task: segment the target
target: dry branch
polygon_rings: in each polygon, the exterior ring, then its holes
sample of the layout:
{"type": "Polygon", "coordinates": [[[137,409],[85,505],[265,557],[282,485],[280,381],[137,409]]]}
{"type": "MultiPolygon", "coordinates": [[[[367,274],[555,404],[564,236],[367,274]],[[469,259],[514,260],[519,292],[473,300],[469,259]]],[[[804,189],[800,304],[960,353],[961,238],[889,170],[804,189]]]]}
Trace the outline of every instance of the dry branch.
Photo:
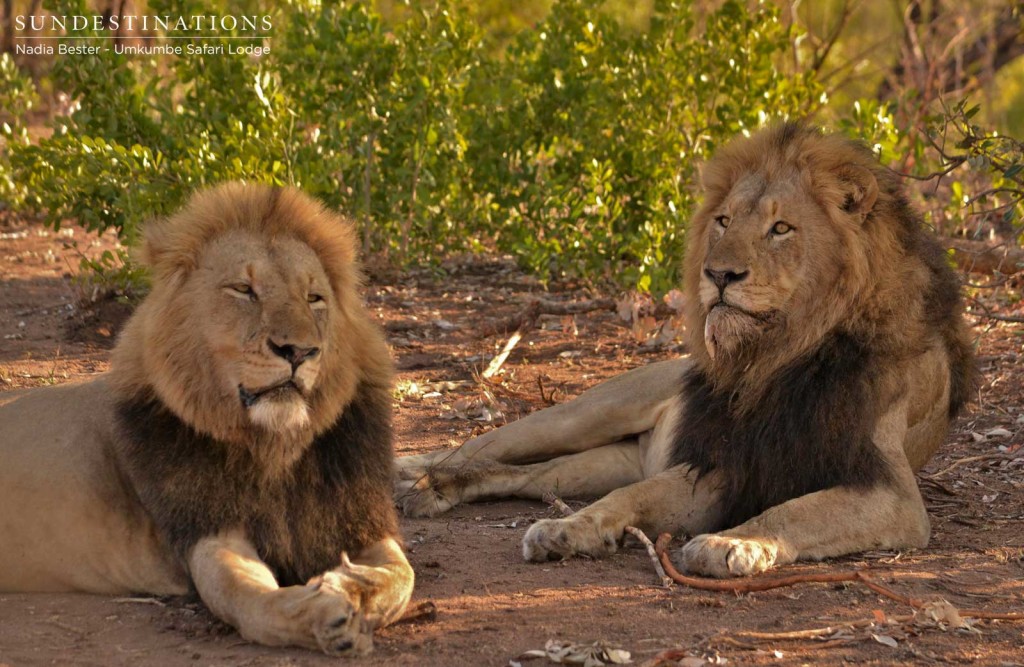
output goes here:
{"type": "Polygon", "coordinates": [[[598,310],[614,310],[616,306],[614,299],[602,298],[576,302],[559,302],[546,299],[535,299],[531,301],[516,315],[482,327],[479,333],[480,338],[517,330],[524,331],[534,327],[540,315],[572,315],[586,313],[598,310]]]}
{"type": "Polygon", "coordinates": [[[1018,455],[1016,451],[1012,452],[1007,452],[991,453],[966,457],[957,460],[953,462],[945,468],[928,476],[928,479],[933,480],[950,472],[961,465],[968,463],[992,460],[1009,460],[1018,455]]]}
{"type": "Polygon", "coordinates": [[[904,41],[900,60],[892,66],[876,92],[876,97],[881,100],[893,99],[909,88],[923,89],[926,83],[938,94],[958,93],[964,94],[990,82],[997,71],[1024,53],[1024,41],[1021,37],[1020,18],[1015,14],[1017,0],[1007,0],[988,28],[969,31],[962,30],[955,35],[939,30],[940,26],[956,25],[958,16],[942,9],[942,3],[930,3],[929,11],[925,13],[923,3],[916,0],[907,4],[904,41]],[[927,76],[931,81],[922,81],[920,76],[927,76]],[[967,37],[971,37],[971,42],[964,43],[967,37]]]}
{"type": "Polygon", "coordinates": [[[945,239],[945,243],[953,252],[954,260],[960,269],[969,272],[987,274],[1000,273],[1004,275],[1011,275],[1024,270],[1024,249],[1016,248],[1007,244],[993,245],[983,242],[964,239],[945,239]]]}
{"type": "Polygon", "coordinates": [[[508,357],[514,347],[518,344],[522,335],[520,331],[515,331],[508,340],[500,353],[493,358],[486,369],[482,373],[482,378],[490,378],[498,372],[508,357]]]}
{"type": "Polygon", "coordinates": [[[549,492],[542,495],[542,500],[556,509],[564,516],[569,516],[574,514],[574,510],[554,494],[549,492]]]}
{"type": "MultiPolygon", "coordinates": [[[[917,609],[923,608],[927,603],[917,598],[902,595],[878,583],[861,570],[844,572],[799,574],[785,577],[761,578],[749,578],[733,580],[710,579],[683,575],[676,570],[667,551],[668,545],[672,538],[670,534],[664,533],[659,536],[655,546],[656,552],[667,574],[673,581],[699,590],[732,592],[737,594],[763,591],[805,583],[825,583],[858,582],[885,597],[917,609]]],[[[958,610],[961,617],[983,619],[1020,621],[1024,620],[1024,612],[992,612],[968,609],[958,610]]],[[[848,627],[848,623],[841,626],[848,627]]]]}
{"type": "Polygon", "coordinates": [[[663,586],[670,587],[672,583],[672,579],[667,574],[660,562],[656,546],[646,535],[642,530],[633,526],[626,526],[625,531],[635,537],[645,548],[652,562],[654,568],[663,586]]]}
{"type": "Polygon", "coordinates": [[[437,607],[433,601],[427,600],[419,603],[406,609],[402,616],[394,623],[432,622],[436,620],[437,614],[437,607]]]}

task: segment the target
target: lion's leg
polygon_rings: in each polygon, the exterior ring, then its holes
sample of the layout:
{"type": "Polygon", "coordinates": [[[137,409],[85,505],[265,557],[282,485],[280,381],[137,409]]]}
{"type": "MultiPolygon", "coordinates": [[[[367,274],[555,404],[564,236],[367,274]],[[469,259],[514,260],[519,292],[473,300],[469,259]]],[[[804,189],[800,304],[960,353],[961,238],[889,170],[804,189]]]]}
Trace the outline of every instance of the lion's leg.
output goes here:
{"type": "Polygon", "coordinates": [[[907,488],[890,486],[865,489],[839,487],[810,494],[783,503],[732,529],[714,534],[698,535],[680,550],[681,563],[688,571],[719,577],[741,576],[755,574],[775,565],[787,564],[802,559],[814,560],[872,549],[923,547],[927,544],[930,528],[924,505],[917,487],[907,488]]]}
{"type": "Polygon", "coordinates": [[[400,612],[412,589],[412,571],[397,545],[390,538],[366,552],[366,562],[355,565],[343,562],[340,567],[303,586],[279,587],[271,571],[259,558],[252,544],[238,530],[201,539],[189,554],[188,563],[193,581],[200,596],[213,613],[235,627],[245,639],[267,645],[292,645],[318,649],[330,654],[369,651],[372,647],[372,632],[376,623],[387,622],[400,612]],[[368,585],[355,587],[352,582],[362,577],[368,585]]]}
{"type": "Polygon", "coordinates": [[[341,566],[322,575],[311,583],[323,582],[334,589],[345,590],[356,603],[365,624],[371,630],[388,625],[397,620],[404,611],[411,597],[414,586],[414,574],[411,566],[397,541],[391,538],[387,538],[366,549],[351,560],[343,553],[341,566]]]}
{"type": "Polygon", "coordinates": [[[696,472],[685,466],[678,466],[639,482],[613,491],[602,499],[566,518],[541,520],[530,527],[523,539],[523,557],[532,561],[543,561],[576,555],[603,556],[616,552],[626,526],[632,525],[651,532],[700,532],[715,524],[720,514],[719,495],[713,474],[698,479],[696,472]]]}
{"type": "Polygon", "coordinates": [[[458,504],[491,498],[514,497],[540,500],[547,492],[566,497],[596,497],[643,479],[639,443],[634,439],[625,441],[528,465],[510,465],[484,459],[434,467],[417,480],[399,481],[394,498],[407,516],[434,516],[458,504]]]}
{"type": "Polygon", "coordinates": [[[930,532],[929,521],[913,472],[902,447],[907,433],[906,401],[897,404],[879,421],[872,439],[885,459],[888,480],[872,488],[835,487],[789,500],[732,529],[715,534],[697,536],[681,549],[681,560],[687,570],[720,577],[750,575],[775,565],[791,563],[799,559],[818,559],[871,549],[921,547],[927,544],[930,532]]]}
{"type": "Polygon", "coordinates": [[[593,387],[571,401],[544,409],[470,440],[455,450],[447,450],[397,459],[399,478],[405,480],[418,478],[432,466],[440,464],[451,465],[484,458],[504,463],[528,463],[580,452],[617,442],[653,428],[664,410],[679,394],[682,376],[692,363],[688,358],[650,364],[615,377],[593,387]]]}

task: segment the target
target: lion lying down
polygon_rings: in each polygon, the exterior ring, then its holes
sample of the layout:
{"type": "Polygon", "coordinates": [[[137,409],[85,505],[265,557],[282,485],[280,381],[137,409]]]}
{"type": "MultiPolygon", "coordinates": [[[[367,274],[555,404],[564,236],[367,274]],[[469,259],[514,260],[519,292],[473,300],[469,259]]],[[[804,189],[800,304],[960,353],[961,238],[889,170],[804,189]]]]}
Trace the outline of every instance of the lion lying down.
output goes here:
{"type": "Polygon", "coordinates": [[[776,565],[879,548],[924,547],[930,526],[914,475],[945,438],[950,420],[967,400],[973,381],[973,363],[960,303],[959,284],[942,251],[909,207],[894,177],[862,146],[800,125],[783,124],[737,140],[721,150],[703,171],[704,203],[689,228],[684,269],[689,358],[645,366],[593,388],[571,402],[546,409],[465,443],[459,450],[399,459],[398,501],[408,515],[435,515],[458,503],[505,496],[537,498],[550,490],[567,497],[608,495],[570,517],[534,523],[523,538],[524,558],[537,561],[580,554],[599,556],[615,552],[628,524],[650,531],[695,534],[678,557],[688,571],[720,577],[750,575],[776,565]]]}
{"type": "Polygon", "coordinates": [[[114,352],[112,371],[89,383],[0,394],[0,518],[0,591],[83,591],[99,593],[183,594],[193,587],[216,615],[236,627],[245,638],[265,644],[306,646],[334,654],[370,650],[373,630],[398,618],[411,596],[414,575],[397,541],[397,520],[391,500],[390,361],[384,341],[361,306],[350,225],[297,191],[235,183],[196,195],[178,215],[147,227],[143,251],[153,275],[153,290],[129,321],[114,352]]]}

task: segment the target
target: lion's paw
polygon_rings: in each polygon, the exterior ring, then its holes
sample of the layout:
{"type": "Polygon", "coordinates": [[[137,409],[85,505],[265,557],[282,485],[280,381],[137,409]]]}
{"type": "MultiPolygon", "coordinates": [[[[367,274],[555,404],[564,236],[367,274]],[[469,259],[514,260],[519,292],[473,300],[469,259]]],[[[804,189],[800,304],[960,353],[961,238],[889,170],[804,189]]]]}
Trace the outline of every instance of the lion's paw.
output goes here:
{"type": "Polygon", "coordinates": [[[680,560],[685,570],[694,573],[721,578],[753,575],[764,571],[776,564],[779,548],[774,541],[766,539],[750,539],[711,534],[704,534],[693,538],[679,550],[680,560]]]}
{"type": "Polygon", "coordinates": [[[615,553],[623,533],[601,528],[592,517],[580,515],[559,519],[546,519],[538,521],[529,528],[523,539],[523,555],[526,560],[538,562],[561,559],[576,555],[599,557],[615,553]]]}
{"type": "Polygon", "coordinates": [[[286,634],[294,637],[284,643],[293,643],[304,645],[313,643],[326,654],[335,656],[348,655],[362,655],[372,651],[372,628],[366,627],[363,617],[343,583],[336,581],[326,575],[305,586],[298,586],[280,589],[279,593],[290,598],[281,607],[286,634]]]}
{"type": "Polygon", "coordinates": [[[417,518],[422,517],[433,517],[449,510],[458,503],[456,489],[450,477],[439,470],[429,471],[418,471],[406,470],[401,472],[394,489],[394,500],[405,516],[417,518]]]}

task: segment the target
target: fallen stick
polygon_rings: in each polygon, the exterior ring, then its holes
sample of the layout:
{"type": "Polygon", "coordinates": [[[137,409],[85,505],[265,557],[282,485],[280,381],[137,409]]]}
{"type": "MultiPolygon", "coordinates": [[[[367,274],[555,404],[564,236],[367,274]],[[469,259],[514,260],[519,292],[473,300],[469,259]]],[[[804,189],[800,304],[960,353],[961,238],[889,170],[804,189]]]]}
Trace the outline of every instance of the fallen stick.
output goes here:
{"type": "Polygon", "coordinates": [[[498,372],[506,360],[513,349],[521,339],[522,333],[517,330],[509,338],[501,352],[493,358],[486,369],[482,372],[482,377],[486,379],[490,378],[498,372]]]}
{"type": "Polygon", "coordinates": [[[574,510],[554,494],[549,492],[542,495],[542,500],[546,503],[557,509],[563,516],[569,516],[574,514],[574,510]]]}
{"type": "Polygon", "coordinates": [[[614,299],[601,298],[576,302],[560,302],[543,299],[535,299],[531,301],[517,314],[509,318],[482,327],[478,336],[485,337],[515,330],[524,331],[533,327],[540,315],[569,315],[586,313],[598,310],[614,310],[616,306],[614,299]]]}
{"type": "MultiPolygon", "coordinates": [[[[762,578],[749,578],[730,580],[710,579],[683,575],[674,567],[667,549],[672,536],[666,532],[659,536],[655,546],[655,550],[666,573],[673,581],[699,590],[722,591],[737,593],[759,592],[804,583],[827,583],[858,582],[885,597],[917,609],[924,607],[927,603],[917,598],[902,595],[880,584],[860,570],[843,572],[799,574],[784,577],[762,578]]],[[[994,620],[1024,621],[1024,612],[994,612],[968,609],[958,611],[961,617],[994,620]]],[[[840,626],[849,627],[847,623],[840,626]]]]}
{"type": "Polygon", "coordinates": [[[663,586],[667,588],[673,583],[671,577],[668,576],[659,559],[655,544],[650,540],[642,530],[633,526],[626,526],[625,531],[635,537],[645,547],[657,574],[663,586]]]}
{"type": "Polygon", "coordinates": [[[991,453],[966,457],[955,461],[945,468],[928,476],[932,480],[947,473],[964,464],[990,460],[1008,460],[1019,455],[1016,450],[1013,452],[1007,452],[991,453]]]}
{"type": "Polygon", "coordinates": [[[433,601],[427,600],[405,610],[405,612],[394,623],[408,623],[424,621],[429,622],[435,621],[437,616],[437,607],[433,601]]]}
{"type": "Polygon", "coordinates": [[[947,247],[953,250],[953,259],[962,270],[977,273],[1011,275],[1024,270],[1024,250],[1005,244],[991,245],[985,242],[973,241],[965,239],[944,239],[947,247]]]}
{"type": "MultiPolygon", "coordinates": [[[[659,537],[655,546],[656,552],[662,565],[670,578],[677,583],[701,590],[741,593],[757,592],[804,583],[836,583],[862,581],[870,581],[858,571],[846,572],[800,574],[774,578],[746,578],[729,580],[713,579],[683,575],[673,565],[667,550],[668,544],[672,537],[667,533],[663,533],[659,537]]],[[[873,582],[880,593],[895,600],[906,603],[908,599],[873,582]]]]}
{"type": "MultiPolygon", "coordinates": [[[[731,636],[754,640],[792,640],[811,639],[830,636],[844,629],[869,627],[881,623],[875,618],[865,618],[820,628],[793,631],[771,632],[740,631],[732,634],[731,636]]],[[[904,615],[887,617],[886,622],[891,623],[904,623],[914,620],[915,614],[904,615]]]]}
{"type": "Polygon", "coordinates": [[[148,604],[163,607],[168,605],[158,598],[150,597],[119,597],[111,600],[113,603],[118,603],[148,604]]]}

